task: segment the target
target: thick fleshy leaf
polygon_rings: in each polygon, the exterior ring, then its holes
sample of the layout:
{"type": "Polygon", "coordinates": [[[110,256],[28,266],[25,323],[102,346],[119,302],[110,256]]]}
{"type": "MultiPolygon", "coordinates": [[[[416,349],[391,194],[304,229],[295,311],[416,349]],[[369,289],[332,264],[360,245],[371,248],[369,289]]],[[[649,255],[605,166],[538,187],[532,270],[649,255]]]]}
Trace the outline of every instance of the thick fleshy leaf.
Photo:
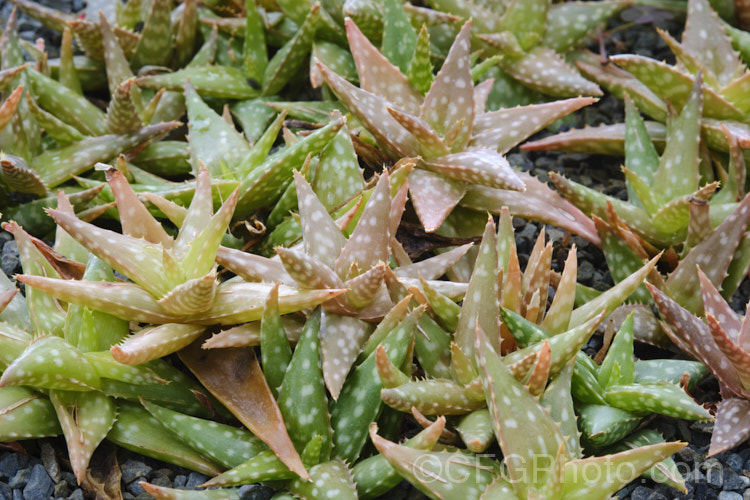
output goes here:
{"type": "Polygon", "coordinates": [[[267,205],[279,197],[284,191],[286,185],[291,179],[293,170],[300,168],[309,154],[315,154],[323,150],[336,135],[346,121],[343,117],[335,113],[330,122],[325,126],[313,132],[293,145],[283,148],[274,154],[268,156],[262,164],[252,169],[250,173],[244,178],[240,186],[240,196],[233,218],[238,219],[246,217],[259,208],[267,205]]]}
{"type": "Polygon", "coordinates": [[[282,383],[279,389],[278,404],[285,421],[288,432],[297,449],[301,451],[316,435],[322,438],[321,448],[317,461],[325,461],[329,458],[331,450],[331,428],[321,360],[320,338],[321,316],[319,311],[314,313],[308,318],[282,383]]]}
{"type": "Polygon", "coordinates": [[[232,348],[220,350],[201,351],[200,342],[195,343],[179,352],[180,357],[206,388],[220,401],[252,432],[266,443],[291,470],[305,479],[309,476],[289,437],[279,408],[269,388],[254,352],[249,348],[232,348]]]}
{"type": "Polygon", "coordinates": [[[205,327],[198,325],[189,325],[172,323],[156,326],[147,327],[127,338],[121,344],[111,347],[112,356],[120,363],[134,365],[140,364],[173,353],[190,344],[204,332],[205,327]]]}
{"type": "Polygon", "coordinates": [[[220,471],[220,467],[215,463],[186,444],[139,405],[125,400],[119,400],[117,407],[117,418],[114,425],[107,435],[107,439],[122,447],[135,452],[209,475],[217,475],[220,471]]]}
{"type": "Polygon", "coordinates": [[[717,78],[720,86],[724,87],[742,71],[742,66],[739,56],[732,46],[730,39],[725,32],[721,21],[711,7],[710,2],[703,0],[689,0],[688,5],[688,14],[685,29],[682,35],[682,45],[686,51],[692,55],[717,78]]]}
{"type": "Polygon", "coordinates": [[[642,417],[634,413],[608,405],[584,404],[578,407],[578,417],[584,443],[589,446],[598,447],[604,447],[615,443],[631,433],[641,421],[642,417]]]}
{"type": "Polygon", "coordinates": [[[526,86],[543,93],[557,97],[574,97],[582,95],[595,96],[603,95],[597,85],[584,78],[551,49],[543,46],[537,46],[521,56],[513,58],[504,58],[500,63],[506,72],[526,86]]]}
{"type": "Polygon", "coordinates": [[[335,271],[343,279],[349,279],[388,259],[390,196],[389,175],[385,172],[380,178],[366,205],[358,223],[335,263],[335,271]],[[354,264],[360,270],[353,275],[349,274],[354,264]]]}
{"type": "Polygon", "coordinates": [[[687,444],[678,442],[652,445],[602,457],[595,457],[569,462],[565,466],[565,479],[563,483],[563,498],[573,500],[581,500],[593,498],[605,498],[632,481],[644,471],[683,448],[687,444]],[[596,470],[596,476],[589,471],[590,477],[597,477],[597,481],[592,481],[583,474],[583,470],[596,470]],[[625,474],[617,474],[612,471],[620,470],[625,466],[629,472],[625,474]]]}
{"type": "Polygon", "coordinates": [[[189,139],[191,158],[194,172],[198,173],[200,161],[214,178],[227,173],[231,178],[251,149],[247,142],[236,130],[234,126],[227,123],[204,103],[190,83],[185,83],[185,98],[187,106],[190,133],[189,139]]]}
{"type": "Polygon", "coordinates": [[[626,385],[634,382],[634,377],[633,330],[633,314],[629,315],[616,334],[599,369],[599,382],[605,390],[612,385],[626,385]]]}
{"type": "MultiPolygon", "coordinates": [[[[380,393],[382,386],[376,364],[376,353],[372,352],[347,378],[331,414],[334,447],[333,456],[353,462],[359,455],[367,437],[367,428],[377,417],[382,407],[380,393]]],[[[416,324],[422,311],[416,308],[394,329],[386,336],[382,343],[388,356],[395,365],[399,366],[403,363],[413,336],[416,324]]]]}
{"type": "MultiPolygon", "coordinates": [[[[662,99],[668,101],[678,109],[682,109],[687,101],[695,80],[692,76],[686,74],[666,64],[643,56],[633,55],[619,55],[612,57],[613,61],[631,73],[647,86],[662,99]]],[[[742,113],[733,105],[714,90],[704,86],[702,90],[704,103],[703,112],[705,116],[718,119],[740,119],[742,113]]]]}
{"type": "Polygon", "coordinates": [[[594,243],[600,244],[593,222],[574,205],[563,198],[544,183],[532,176],[521,172],[517,172],[518,176],[525,185],[526,189],[522,192],[518,191],[505,190],[473,185],[468,187],[466,194],[461,200],[461,205],[475,210],[499,213],[503,206],[508,207],[512,215],[532,220],[536,220],[563,228],[581,236],[594,243]]]}
{"type": "Polygon", "coordinates": [[[477,324],[485,331],[496,351],[500,352],[501,345],[499,322],[498,284],[497,275],[497,240],[494,221],[490,218],[486,224],[479,252],[459,318],[455,336],[455,343],[470,360],[474,360],[475,329],[477,324]]]}
{"type": "Polygon", "coordinates": [[[505,153],[520,142],[559,119],[579,109],[597,101],[593,98],[579,97],[553,102],[499,110],[487,113],[480,114],[475,118],[473,132],[470,146],[494,149],[501,153],[505,153]]]}
{"type": "Polygon", "coordinates": [[[0,388],[0,441],[11,441],[19,439],[29,439],[60,435],[62,431],[54,407],[47,397],[32,389],[24,386],[0,388]]]}
{"type": "Polygon", "coordinates": [[[618,385],[607,387],[605,395],[608,403],[618,408],[638,413],[653,412],[677,418],[692,419],[698,420],[711,418],[710,413],[695,401],[679,387],[670,383],[659,383],[643,384],[618,385]]]}
{"type": "Polygon", "coordinates": [[[735,447],[750,437],[750,403],[747,399],[733,398],[728,398],[720,402],[717,409],[716,418],[708,455],[712,456],[735,447]]]}
{"type": "Polygon", "coordinates": [[[381,392],[381,396],[384,402],[390,406],[403,412],[409,412],[411,408],[415,408],[424,415],[462,415],[484,407],[486,403],[484,399],[476,396],[462,386],[448,379],[437,379],[431,380],[427,379],[410,382],[406,384],[391,388],[384,388],[381,392]]]}
{"type": "Polygon", "coordinates": [[[422,101],[422,97],[397,67],[392,64],[385,56],[379,52],[362,33],[353,20],[346,20],[346,27],[350,48],[359,76],[361,89],[380,96],[412,115],[418,115],[422,101]]]}
{"type": "MultiPolygon", "coordinates": [[[[365,499],[375,498],[385,494],[401,482],[402,478],[395,469],[391,466],[383,455],[378,454],[360,461],[352,467],[352,473],[360,498],[365,499]]],[[[427,450],[432,449],[437,442],[445,425],[445,418],[441,417],[412,438],[404,442],[403,446],[427,450]]]]}
{"type": "Polygon", "coordinates": [[[259,92],[250,86],[241,70],[230,66],[213,65],[209,66],[190,66],[174,72],[139,77],[135,82],[141,87],[155,89],[164,88],[169,91],[182,91],[187,80],[194,87],[197,93],[205,97],[217,97],[231,99],[250,99],[258,96],[259,92]]]}
{"type": "Polygon", "coordinates": [[[91,457],[99,443],[104,439],[115,421],[115,405],[114,400],[97,392],[76,392],[51,390],[49,396],[54,406],[65,437],[72,468],[79,483],[85,479],[91,457]]]}
{"type": "Polygon", "coordinates": [[[79,351],[59,337],[53,336],[39,336],[32,341],[26,350],[7,367],[0,378],[0,386],[29,385],[37,387],[55,389],[75,391],[86,391],[99,388],[101,382],[99,376],[94,368],[79,351]]]}
{"type": "Polygon", "coordinates": [[[478,499],[483,491],[494,481],[497,474],[497,462],[474,457],[473,455],[445,451],[437,452],[418,450],[395,444],[377,435],[377,426],[373,425],[370,432],[371,439],[382,455],[395,470],[421,491],[433,498],[453,498],[478,499]]]}
{"type": "Polygon", "coordinates": [[[106,161],[124,152],[128,151],[158,135],[164,134],[177,127],[180,123],[172,122],[168,122],[147,126],[137,130],[122,134],[103,135],[84,139],[77,143],[47,151],[34,158],[31,165],[38,173],[43,182],[49,187],[54,187],[69,179],[86,171],[97,163],[106,161]]]}
{"type": "Polygon", "coordinates": [[[291,482],[288,487],[291,492],[301,498],[319,499],[332,498],[351,500],[358,498],[356,488],[350,471],[345,463],[340,460],[332,460],[313,466],[310,470],[311,481],[305,481],[296,479],[291,482]]]}
{"type": "Polygon", "coordinates": [[[146,401],[141,401],[146,410],[164,426],[192,447],[218,463],[229,468],[234,467],[246,461],[267,449],[263,442],[247,430],[184,414],[169,409],[146,401]]]}
{"type": "Polygon", "coordinates": [[[548,459],[554,456],[564,441],[559,427],[544,409],[524,388],[507,369],[490,345],[481,329],[477,327],[476,343],[477,361],[483,375],[482,382],[486,396],[487,405],[491,413],[496,436],[506,459],[505,463],[517,493],[524,498],[529,490],[544,486],[550,478],[549,470],[545,475],[540,469],[538,474],[526,474],[527,469],[539,456],[548,459]],[[538,437],[536,439],[527,439],[527,432],[538,437]],[[525,428],[525,432],[517,431],[522,424],[525,428]]]}
{"type": "Polygon", "coordinates": [[[426,167],[436,173],[456,180],[491,187],[519,191],[523,191],[525,187],[505,158],[494,150],[486,149],[473,149],[475,150],[460,152],[423,161],[426,167]]]}
{"type": "Polygon", "coordinates": [[[346,239],[321,202],[305,179],[300,173],[295,171],[294,178],[297,194],[298,204],[300,208],[300,222],[303,234],[303,244],[306,252],[333,270],[337,258],[346,244],[346,239]]]}
{"type": "Polygon", "coordinates": [[[689,293],[690,290],[695,290],[699,287],[696,266],[700,266],[702,270],[714,286],[718,286],[723,279],[730,262],[745,232],[745,228],[750,221],[750,195],[746,195],[740,204],[700,243],[693,248],[668,278],[666,283],[671,297],[679,301],[682,306],[695,313],[700,312],[703,307],[701,295],[689,293]]]}
{"type": "Polygon", "coordinates": [[[421,169],[413,169],[409,175],[409,191],[412,203],[420,221],[427,232],[434,232],[439,228],[453,209],[462,199],[467,190],[466,184],[462,182],[445,178],[432,172],[421,169]]]}
{"type": "Polygon", "coordinates": [[[441,136],[453,152],[462,151],[471,138],[474,120],[473,83],[468,62],[471,48],[470,44],[471,22],[467,22],[457,36],[443,64],[427,94],[421,107],[420,117],[428,123],[441,136]],[[455,137],[450,136],[455,133],[455,137]]]}

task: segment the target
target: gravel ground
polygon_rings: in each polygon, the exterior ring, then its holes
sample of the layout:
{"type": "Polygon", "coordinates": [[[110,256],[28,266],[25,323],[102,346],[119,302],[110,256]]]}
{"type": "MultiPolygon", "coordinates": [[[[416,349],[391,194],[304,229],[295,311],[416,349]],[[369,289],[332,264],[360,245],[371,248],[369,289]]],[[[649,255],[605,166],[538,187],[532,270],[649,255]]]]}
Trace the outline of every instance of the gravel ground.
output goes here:
{"type": "MultiPolygon", "coordinates": [[[[688,499],[750,500],[750,445],[746,443],[735,449],[714,457],[706,458],[712,427],[712,423],[690,422],[660,417],[649,421],[646,426],[659,430],[667,440],[682,440],[690,444],[674,457],[686,480],[688,492],[684,494],[647,480],[637,480],[619,492],[619,498],[638,500],[688,499]]],[[[14,449],[0,451],[0,500],[34,500],[48,498],[94,498],[93,492],[81,489],[70,471],[64,439],[56,438],[21,443],[25,452],[14,449]]],[[[510,162],[546,181],[549,171],[556,171],[608,194],[623,197],[625,190],[618,158],[572,154],[514,151],[508,156],[510,162]]],[[[122,499],[139,499],[152,498],[137,484],[144,479],[159,485],[192,489],[209,478],[203,475],[104,444],[92,464],[115,457],[120,467],[122,499]]],[[[678,34],[682,22],[652,11],[629,9],[613,26],[636,20],[653,22],[617,31],[606,37],[605,46],[608,53],[629,52],[669,60],[672,56],[653,28],[653,24],[678,34]]],[[[578,246],[579,282],[603,290],[613,285],[601,251],[581,238],[573,237],[571,241],[578,246]]],[[[622,102],[609,95],[577,114],[573,123],[566,123],[561,129],[618,122],[623,120],[622,102]]],[[[0,232],[0,266],[8,276],[21,272],[16,244],[8,233],[0,232]]],[[[42,27],[35,21],[21,16],[20,35],[27,40],[46,39],[49,48],[59,45],[59,35],[42,27]]],[[[526,258],[539,231],[539,225],[518,220],[516,224],[517,245],[522,261],[526,258]]],[[[719,401],[718,386],[714,378],[709,376],[692,394],[701,402],[719,401]]],[[[565,233],[557,228],[546,227],[547,237],[556,242],[554,263],[562,263],[568,250],[561,245],[565,233]]],[[[255,485],[242,488],[242,499],[269,499],[274,491],[267,487],[255,485]]],[[[86,3],[81,0],[41,0],[42,4],[70,11],[80,11],[86,3]]],[[[750,296],[750,283],[746,280],[734,297],[733,306],[742,314],[750,296]]],[[[422,497],[405,482],[388,496],[393,500],[422,497]]],[[[667,357],[671,354],[649,347],[639,348],[637,354],[643,357],[667,357]]],[[[0,0],[0,18],[6,19],[12,7],[8,2],[0,0]]],[[[601,347],[600,338],[593,338],[585,350],[591,354],[601,347]]],[[[542,132],[536,138],[542,137],[550,132],[542,132]]]]}

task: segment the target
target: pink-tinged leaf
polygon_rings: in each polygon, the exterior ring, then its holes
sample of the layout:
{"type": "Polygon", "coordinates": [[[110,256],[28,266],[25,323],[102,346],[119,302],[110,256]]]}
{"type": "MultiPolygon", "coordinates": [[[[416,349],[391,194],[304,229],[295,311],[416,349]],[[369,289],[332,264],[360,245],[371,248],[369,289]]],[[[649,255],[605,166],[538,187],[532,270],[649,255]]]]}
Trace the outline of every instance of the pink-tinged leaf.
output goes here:
{"type": "Polygon", "coordinates": [[[474,337],[477,323],[489,335],[490,341],[499,353],[501,345],[500,335],[497,269],[497,242],[494,222],[491,217],[486,225],[471,278],[459,318],[455,336],[455,341],[458,346],[469,359],[474,360],[474,337]]]}
{"type": "Polygon", "coordinates": [[[435,280],[441,277],[455,264],[460,260],[473,245],[471,242],[457,247],[433,257],[408,265],[399,267],[393,270],[397,277],[404,278],[419,278],[420,276],[425,280],[435,280]]]}
{"type": "Polygon", "coordinates": [[[321,319],[321,342],[323,369],[323,376],[332,397],[337,400],[347,376],[347,374],[360,353],[371,331],[369,324],[354,317],[328,313],[324,313],[321,319]]]}
{"type": "Polygon", "coordinates": [[[474,107],[473,96],[474,88],[470,65],[470,48],[471,21],[465,23],[452,45],[447,57],[428,92],[421,107],[420,117],[424,120],[440,135],[444,137],[454,125],[463,121],[455,139],[449,145],[452,152],[462,151],[471,137],[474,119],[474,107]]]}
{"type": "Polygon", "coordinates": [[[419,113],[422,97],[398,68],[392,64],[370,42],[351,19],[347,19],[345,24],[351,52],[359,75],[361,88],[366,91],[378,95],[395,104],[408,113],[415,115],[419,113]]]}
{"type": "Polygon", "coordinates": [[[177,258],[182,258],[188,251],[200,233],[209,225],[213,211],[213,204],[209,171],[202,167],[198,172],[193,196],[189,206],[179,224],[180,230],[177,238],[174,243],[174,252],[177,258]]]}
{"type": "Polygon", "coordinates": [[[568,329],[571,315],[575,301],[575,292],[577,276],[577,257],[576,246],[573,245],[565,262],[564,269],[558,285],[556,291],[555,295],[542,323],[543,328],[552,334],[562,333],[568,329]]]}
{"type": "Polygon", "coordinates": [[[388,172],[384,172],[376,185],[352,234],[335,262],[335,271],[343,279],[352,278],[349,274],[352,265],[356,265],[360,273],[376,265],[380,262],[386,262],[388,258],[390,201],[391,201],[388,172]]]}
{"type": "MultiPolygon", "coordinates": [[[[379,376],[384,388],[393,388],[410,382],[410,377],[400,370],[388,357],[383,346],[379,345],[376,351],[376,365],[379,376]]],[[[418,414],[423,417],[416,409],[412,412],[418,414]]],[[[420,422],[420,425],[427,426],[420,422]]]]}
{"type": "Polygon", "coordinates": [[[179,352],[180,358],[207,389],[221,402],[255,435],[264,441],[290,469],[303,478],[310,478],[288,435],[281,413],[271,392],[252,348],[232,348],[221,350],[201,350],[199,341],[179,352]]]}
{"type": "MultiPolygon", "coordinates": [[[[28,316],[35,331],[41,333],[50,333],[62,336],[66,313],[61,304],[51,296],[45,293],[29,289],[26,293],[26,307],[28,311],[28,316]]],[[[22,264],[25,272],[40,276],[60,277],[57,271],[40,250],[34,243],[34,238],[27,233],[14,222],[4,223],[2,228],[14,235],[22,264]]]]}
{"type": "MultiPolygon", "coordinates": [[[[403,183],[396,193],[392,193],[392,197],[389,214],[389,233],[391,240],[391,244],[393,247],[395,242],[400,248],[400,244],[395,237],[400,225],[401,220],[408,198],[408,177],[403,183]]],[[[399,262],[400,265],[410,264],[411,262],[407,255],[404,262],[399,262]]]]}
{"type": "Polygon", "coordinates": [[[490,78],[475,85],[473,97],[474,105],[474,117],[475,115],[474,129],[472,135],[472,141],[477,135],[477,120],[481,117],[480,115],[485,114],[486,104],[493,87],[494,79],[490,78]]]}
{"type": "Polygon", "coordinates": [[[526,290],[523,303],[530,304],[532,296],[538,293],[539,297],[540,311],[535,315],[530,315],[529,319],[535,323],[539,323],[546,308],[547,298],[550,280],[552,253],[552,243],[549,241],[542,251],[540,246],[544,244],[544,231],[542,230],[539,237],[540,249],[538,260],[532,261],[530,258],[524,273],[523,288],[526,290]]]}
{"type": "Polygon", "coordinates": [[[162,265],[163,248],[159,245],[118,233],[114,231],[99,228],[91,224],[82,221],[73,215],[61,212],[57,210],[49,209],[48,213],[64,230],[85,247],[115,270],[119,272],[141,285],[154,295],[159,296],[168,293],[172,287],[162,265]]]}
{"type": "Polygon", "coordinates": [[[159,222],[154,219],[139,199],[121,172],[111,169],[106,172],[108,182],[116,201],[123,233],[134,238],[142,238],[149,242],[156,244],[161,244],[169,248],[173,241],[159,222]]]}
{"type": "MultiPolygon", "coordinates": [[[[681,343],[686,344],[692,354],[696,355],[711,371],[721,383],[730,389],[734,394],[742,395],[743,391],[741,382],[735,369],[728,361],[714,341],[708,326],[661,291],[647,283],[646,285],[653,297],[655,302],[661,313],[676,330],[675,334],[681,343]]],[[[667,334],[672,334],[671,330],[667,330],[667,334]]]]}
{"type": "Polygon", "coordinates": [[[653,185],[663,200],[672,200],[682,195],[690,194],[698,188],[699,177],[698,164],[699,160],[698,149],[700,138],[700,118],[702,114],[703,104],[701,89],[702,79],[699,74],[695,79],[687,101],[683,104],[679,117],[671,121],[667,132],[666,147],[660,159],[659,166],[653,175],[653,185]]]}
{"type": "Polygon", "coordinates": [[[389,107],[386,109],[396,120],[416,138],[419,156],[425,159],[433,158],[449,154],[450,152],[445,143],[430,125],[430,124],[414,115],[403,112],[395,108],[389,107]]]}
{"type": "Polygon", "coordinates": [[[716,418],[709,448],[708,457],[736,447],[750,437],[750,401],[738,398],[729,398],[724,400],[719,403],[716,414],[716,418]]]}
{"type": "MultiPolygon", "coordinates": [[[[688,99],[695,80],[692,76],[684,73],[673,67],[659,61],[642,56],[634,55],[619,55],[612,58],[614,62],[632,74],[648,87],[664,101],[668,101],[678,109],[682,109],[688,99]]],[[[704,104],[703,113],[707,117],[719,119],[730,119],[741,120],[742,113],[736,107],[715,91],[706,86],[702,87],[704,104]]]]}
{"type": "Polygon", "coordinates": [[[598,245],[600,241],[592,220],[571,203],[552,190],[545,184],[529,174],[518,171],[517,175],[527,188],[523,192],[490,188],[483,186],[469,186],[465,196],[461,201],[461,205],[475,210],[488,211],[498,214],[503,206],[508,207],[512,215],[528,219],[540,221],[549,224],[571,231],[598,245]]]}
{"type": "Polygon", "coordinates": [[[538,474],[527,474],[529,465],[534,463],[535,457],[553,457],[562,446],[565,450],[565,440],[558,426],[546,411],[536,400],[515,378],[501,360],[489,343],[481,328],[477,326],[475,339],[478,364],[483,375],[482,382],[488,407],[491,415],[496,436],[505,457],[505,462],[517,493],[522,498],[526,497],[528,491],[544,486],[549,478],[549,474],[543,474],[540,469],[538,474]],[[537,439],[528,439],[529,435],[537,436],[537,439]]]}
{"type": "Polygon", "coordinates": [[[645,446],[615,454],[572,461],[565,464],[565,477],[563,483],[563,497],[567,500],[585,500],[593,498],[607,498],[626,485],[634,480],[642,473],[654,465],[669,457],[684,447],[687,443],[673,442],[645,446]],[[596,477],[597,481],[590,481],[589,477],[596,477]],[[583,471],[589,471],[588,476],[583,471]]]}
{"type": "MultiPolygon", "coordinates": [[[[250,346],[256,346],[261,345],[261,328],[259,322],[252,322],[230,328],[229,329],[220,331],[204,342],[203,349],[250,346]]],[[[291,317],[284,317],[282,321],[287,340],[292,345],[296,344],[300,336],[303,324],[291,317]]]]}
{"type": "Polygon", "coordinates": [[[7,291],[0,292],[0,312],[4,311],[5,309],[15,297],[19,291],[18,289],[5,290],[7,291]]]}
{"type": "Polygon", "coordinates": [[[9,95],[0,107],[0,130],[4,129],[5,127],[10,121],[16,111],[19,102],[23,93],[24,87],[19,86],[9,95]]]}
{"type": "Polygon", "coordinates": [[[717,77],[719,86],[723,87],[730,83],[743,69],[739,55],[734,49],[730,40],[723,27],[723,23],[711,8],[710,3],[706,0],[689,0],[688,5],[688,13],[684,31],[682,35],[682,47],[717,77]]]}
{"type": "Polygon", "coordinates": [[[418,217],[427,232],[434,232],[439,228],[453,209],[464,196],[467,190],[467,185],[462,182],[445,178],[432,172],[420,169],[414,169],[409,174],[409,191],[411,199],[418,217]]]}
{"type": "Polygon", "coordinates": [[[594,103],[597,100],[589,97],[578,97],[570,99],[561,100],[550,103],[539,104],[499,110],[487,113],[479,114],[475,119],[473,133],[470,146],[494,149],[501,153],[505,153],[522,141],[557,120],[579,109],[594,103]]]}
{"type": "MultiPolygon", "coordinates": [[[[216,298],[211,309],[205,313],[199,313],[183,319],[189,322],[200,324],[233,324],[254,321],[261,319],[266,297],[272,286],[271,284],[243,283],[225,283],[218,288],[216,298]]],[[[279,308],[282,315],[316,306],[332,299],[347,291],[344,289],[318,290],[299,290],[287,287],[282,285],[279,290],[279,308]]]]}
{"type": "Polygon", "coordinates": [[[314,289],[327,288],[344,288],[343,281],[327,266],[316,258],[305,253],[300,249],[287,249],[277,246],[276,251],[287,271],[300,288],[314,289]]]}
{"type": "Polygon", "coordinates": [[[549,342],[545,339],[536,357],[536,362],[534,366],[530,371],[527,379],[525,385],[529,393],[535,397],[539,397],[542,393],[547,384],[550,375],[551,359],[551,351],[549,346],[549,342]]]}
{"type": "Polygon", "coordinates": [[[71,466],[79,483],[85,479],[91,457],[98,445],[106,436],[115,421],[115,409],[114,400],[98,392],[72,392],[51,390],[49,396],[54,406],[66,440],[71,466]]]}
{"type": "MultiPolygon", "coordinates": [[[[536,151],[548,150],[592,154],[600,154],[618,156],[624,156],[624,149],[626,129],[624,124],[616,124],[570,130],[535,141],[525,143],[521,145],[521,149],[536,151]]],[[[647,133],[656,145],[663,149],[666,132],[666,128],[663,124],[651,121],[645,122],[647,133]]]]}
{"type": "Polygon", "coordinates": [[[239,250],[223,247],[219,247],[216,256],[216,262],[220,265],[225,267],[249,282],[259,281],[274,282],[280,282],[292,286],[294,281],[285,270],[282,263],[277,261],[239,250]]]}
{"type": "Polygon", "coordinates": [[[735,342],[738,340],[742,326],[742,321],[729,305],[706,275],[698,267],[698,273],[705,312],[712,315],[718,322],[728,337],[735,342]]]}
{"type": "Polygon", "coordinates": [[[713,285],[718,286],[723,279],[736,249],[744,235],[746,227],[750,221],[750,195],[746,195],[742,202],[735,208],[733,212],[700,243],[693,248],[683,259],[667,280],[666,284],[671,296],[689,310],[698,313],[703,310],[702,299],[698,294],[693,293],[698,287],[698,277],[695,266],[699,266],[713,285]]]}
{"type": "Polygon", "coordinates": [[[136,365],[171,354],[190,344],[203,333],[205,327],[197,325],[176,324],[172,323],[145,328],[125,339],[121,344],[112,346],[111,351],[113,358],[122,364],[136,365]]]}
{"type": "Polygon", "coordinates": [[[381,262],[380,264],[355,277],[348,280],[344,283],[344,287],[350,290],[341,297],[344,301],[354,309],[362,309],[372,303],[376,296],[383,289],[383,280],[385,268],[387,264],[381,262]]]}
{"type": "Polygon", "coordinates": [[[716,345],[722,352],[735,369],[742,385],[744,390],[750,390],[750,353],[745,351],[731,338],[727,334],[719,321],[711,313],[706,313],[706,319],[712,336],[716,345]]]}
{"type": "Polygon", "coordinates": [[[419,150],[416,139],[393,118],[386,108],[392,104],[383,97],[366,91],[354,86],[322,64],[318,62],[317,65],[330,88],[342,103],[365,127],[375,138],[377,143],[386,149],[389,154],[395,157],[408,156],[416,156],[419,150]]]}
{"type": "Polygon", "coordinates": [[[520,57],[503,59],[500,64],[506,72],[526,86],[543,93],[557,97],[576,97],[581,95],[598,96],[603,94],[596,84],[584,78],[551,49],[543,46],[537,46],[520,57]]]}
{"type": "Polygon", "coordinates": [[[519,191],[524,191],[525,186],[516,173],[510,166],[504,156],[491,149],[473,149],[473,150],[456,153],[423,161],[425,166],[432,171],[446,177],[465,182],[489,187],[519,191]]]}
{"type": "Polygon", "coordinates": [[[307,253],[332,269],[341,251],[346,244],[346,238],[331,217],[326,209],[319,200],[306,180],[299,172],[294,171],[294,179],[296,188],[303,238],[303,245],[307,253]]]}

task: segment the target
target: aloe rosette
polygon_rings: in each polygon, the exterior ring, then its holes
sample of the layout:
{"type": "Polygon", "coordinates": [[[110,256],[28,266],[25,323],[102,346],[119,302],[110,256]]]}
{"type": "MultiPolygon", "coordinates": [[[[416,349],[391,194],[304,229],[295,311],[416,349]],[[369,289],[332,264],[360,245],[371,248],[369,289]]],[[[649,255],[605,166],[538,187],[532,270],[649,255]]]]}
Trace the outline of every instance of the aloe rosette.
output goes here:
{"type": "Polygon", "coordinates": [[[594,239],[589,221],[542,184],[529,176],[514,171],[502,154],[529,135],[562,116],[592,101],[586,98],[576,99],[532,107],[483,113],[489,85],[474,86],[469,63],[470,24],[466,24],[459,33],[441,69],[424,97],[393,64],[388,61],[362,34],[352,21],[347,21],[347,33],[362,88],[355,87],[323,65],[318,65],[326,82],[341,101],[375,139],[379,146],[392,157],[421,157],[418,167],[410,175],[410,198],[423,225],[429,231],[435,231],[459,202],[479,210],[491,209],[498,210],[505,204],[515,213],[557,224],[594,239]]]}

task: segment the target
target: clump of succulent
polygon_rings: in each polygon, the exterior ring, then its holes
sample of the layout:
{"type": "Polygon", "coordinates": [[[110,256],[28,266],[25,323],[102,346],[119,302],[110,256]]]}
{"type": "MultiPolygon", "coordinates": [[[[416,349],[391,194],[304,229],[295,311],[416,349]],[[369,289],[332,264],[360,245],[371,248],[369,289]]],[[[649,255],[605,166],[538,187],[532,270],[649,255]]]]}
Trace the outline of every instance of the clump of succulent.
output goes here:
{"type": "MultiPolygon", "coordinates": [[[[663,143],[666,134],[663,124],[669,121],[670,106],[680,109],[688,103],[691,90],[699,80],[703,97],[702,118],[700,128],[706,143],[712,150],[725,153],[730,150],[730,142],[723,131],[722,124],[729,129],[742,145],[746,145],[750,135],[747,118],[746,88],[749,75],[725,30],[725,26],[712,9],[707,0],[689,0],[687,11],[687,21],[680,43],[663,30],[658,32],[676,56],[677,64],[671,65],[647,57],[629,54],[612,56],[603,66],[594,55],[584,56],[575,64],[589,77],[614,94],[622,98],[627,93],[640,110],[656,121],[647,123],[653,141],[663,143]]],[[[529,147],[539,149],[552,148],[610,154],[622,154],[625,135],[623,126],[618,124],[572,131],[532,143],[529,147]]]]}
{"type": "Polygon", "coordinates": [[[669,327],[667,331],[675,344],[684,351],[704,363],[719,381],[723,399],[717,407],[716,420],[708,454],[713,455],[732,448],[750,437],[750,422],[747,421],[748,393],[746,377],[748,352],[746,337],[748,329],[746,319],[735,313],[718,291],[716,287],[706,275],[699,271],[702,297],[705,310],[705,321],[693,315],[679,304],[654,287],[649,288],[660,311],[669,327]]]}
{"type": "MultiPolygon", "coordinates": [[[[469,61],[470,24],[465,24],[452,46],[444,64],[424,97],[395,66],[388,61],[362,34],[352,21],[347,22],[347,33],[359,76],[361,88],[355,87],[323,65],[319,65],[323,76],[333,92],[375,139],[379,146],[393,157],[421,157],[418,168],[411,172],[410,197],[421,222],[428,231],[436,230],[456,205],[478,197],[470,194],[471,185],[505,193],[525,190],[526,205],[540,218],[555,217],[541,207],[559,204],[559,210],[571,209],[550,191],[551,201],[544,200],[540,193],[536,204],[529,203],[533,191],[527,185],[533,180],[512,170],[500,152],[506,151],[529,135],[562,116],[592,101],[585,99],[577,99],[534,107],[483,113],[489,85],[474,86],[469,61]]],[[[572,230],[586,234],[585,222],[574,218],[575,223],[568,223],[572,230]]],[[[506,205],[513,206],[513,195],[509,195],[506,205]]],[[[555,222],[565,223],[568,217],[558,217],[555,222]]]]}
{"type": "MultiPolygon", "coordinates": [[[[371,429],[371,438],[386,460],[418,488],[434,499],[456,495],[469,498],[485,497],[512,498],[605,498],[644,471],[682,447],[683,443],[661,443],[607,456],[581,458],[578,437],[569,389],[571,370],[570,363],[551,381],[538,400],[516,378],[499,356],[478,325],[476,331],[476,364],[481,373],[482,389],[489,413],[490,425],[503,453],[503,462],[485,458],[478,458],[456,451],[423,451],[400,446],[377,435],[377,427],[371,429]],[[617,478],[605,471],[616,469],[622,465],[632,472],[632,476],[617,478]],[[585,479],[579,475],[583,466],[597,470],[596,479],[585,479]],[[530,433],[518,432],[521,425],[530,433]]],[[[433,425],[442,425],[438,419],[433,425]]]]}

